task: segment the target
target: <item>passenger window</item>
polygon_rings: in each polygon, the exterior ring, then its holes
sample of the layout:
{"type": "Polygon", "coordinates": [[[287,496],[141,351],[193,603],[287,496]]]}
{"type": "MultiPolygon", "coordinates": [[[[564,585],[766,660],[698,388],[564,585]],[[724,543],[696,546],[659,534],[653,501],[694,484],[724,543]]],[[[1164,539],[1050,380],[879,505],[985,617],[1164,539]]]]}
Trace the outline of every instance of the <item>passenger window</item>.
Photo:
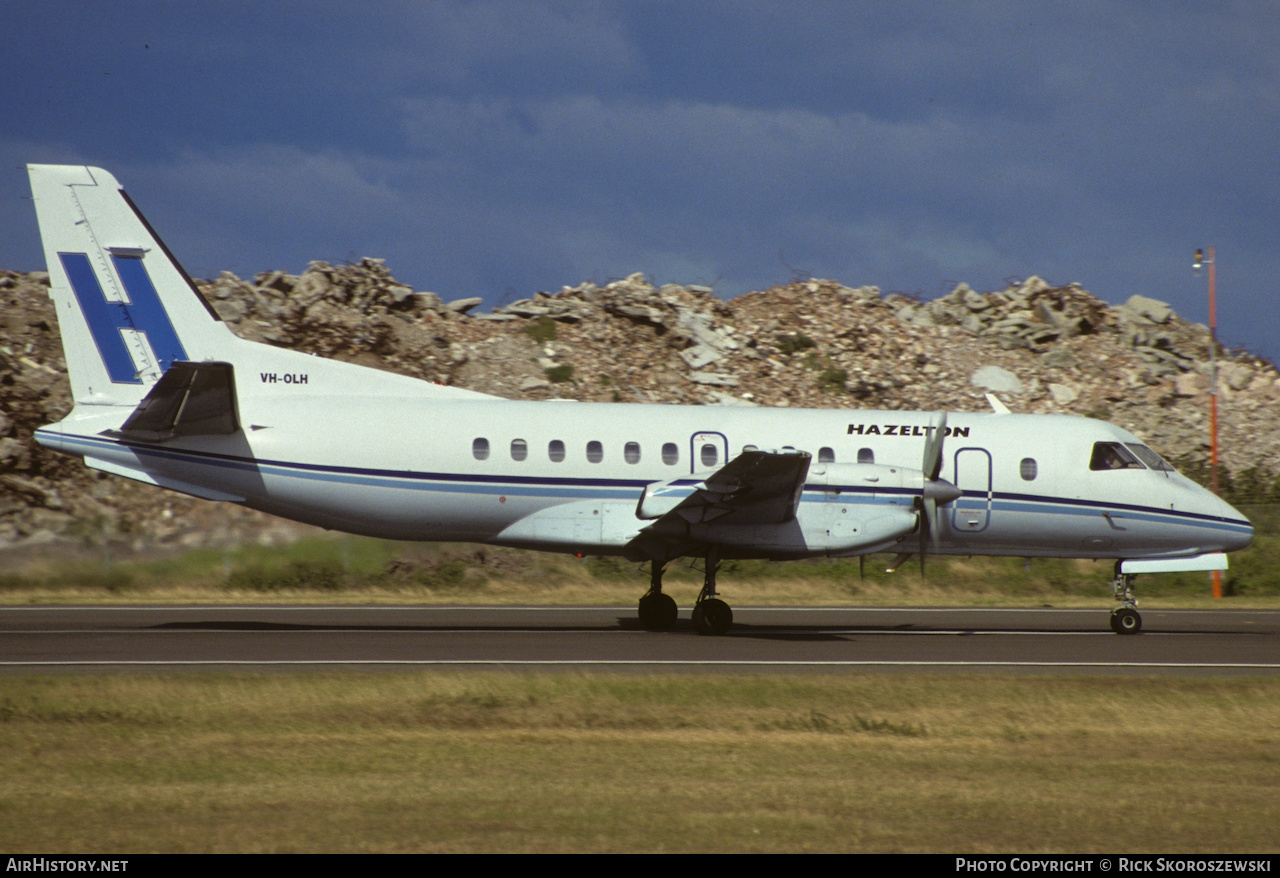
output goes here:
{"type": "Polygon", "coordinates": [[[1036,460],[1031,458],[1023,458],[1020,463],[1020,475],[1023,480],[1030,481],[1034,480],[1038,473],[1038,469],[1036,460]]]}
{"type": "Polygon", "coordinates": [[[565,458],[565,444],[560,440],[551,440],[548,447],[548,451],[549,457],[552,462],[562,462],[565,458]]]}
{"type": "Polygon", "coordinates": [[[586,452],[588,461],[592,463],[599,463],[603,458],[603,450],[602,443],[598,441],[593,440],[587,443],[586,452]]]}
{"type": "Polygon", "coordinates": [[[870,448],[864,448],[859,448],[857,455],[857,462],[860,464],[875,464],[875,458],[874,451],[870,448]]]}
{"type": "Polygon", "coordinates": [[[522,461],[526,460],[528,453],[528,447],[526,441],[522,439],[514,439],[511,443],[510,451],[512,459],[516,461],[522,461]]]}
{"type": "Polygon", "coordinates": [[[489,444],[487,438],[474,438],[473,443],[472,452],[475,459],[480,460],[484,460],[488,459],[490,451],[489,444]]]}
{"type": "Polygon", "coordinates": [[[678,463],[679,459],[678,447],[675,443],[667,442],[662,447],[662,460],[665,465],[674,465],[678,463]]]}
{"type": "Polygon", "coordinates": [[[641,451],[639,443],[635,442],[627,442],[624,447],[624,459],[627,464],[635,464],[639,462],[641,458],[641,451]]]}
{"type": "Polygon", "coordinates": [[[707,468],[716,466],[718,462],[718,449],[716,445],[708,443],[701,446],[700,457],[702,465],[707,468]]]}
{"type": "Polygon", "coordinates": [[[1094,446],[1090,462],[1090,469],[1095,471],[1125,469],[1127,468],[1144,469],[1143,464],[1123,444],[1112,442],[1097,442],[1094,446]]]}
{"type": "Polygon", "coordinates": [[[818,460],[819,463],[835,463],[835,455],[833,449],[828,447],[824,447],[819,449],[818,460]]]}

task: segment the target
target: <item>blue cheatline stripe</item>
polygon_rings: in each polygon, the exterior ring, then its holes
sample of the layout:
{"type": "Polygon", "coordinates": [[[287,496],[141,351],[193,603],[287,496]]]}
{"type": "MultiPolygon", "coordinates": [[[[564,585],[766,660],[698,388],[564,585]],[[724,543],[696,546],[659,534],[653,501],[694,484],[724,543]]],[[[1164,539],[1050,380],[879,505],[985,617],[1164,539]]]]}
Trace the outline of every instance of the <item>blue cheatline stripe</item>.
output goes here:
{"type": "MultiPolygon", "coordinates": [[[[48,443],[84,455],[100,449],[128,449],[136,454],[214,467],[343,484],[440,492],[579,499],[614,499],[635,500],[638,492],[653,483],[645,480],[603,479],[417,472],[312,464],[246,458],[229,455],[119,442],[91,436],[73,436],[38,430],[36,434],[48,443]]],[[[1066,515],[1095,515],[1109,510],[1119,517],[1145,521],[1193,524],[1236,533],[1253,532],[1248,522],[1197,513],[1098,501],[995,493],[992,502],[993,509],[1003,513],[1032,513],[1066,515]]],[[[914,496],[910,489],[874,490],[856,486],[837,486],[851,503],[902,506],[904,501],[914,496]]],[[[809,491],[803,502],[833,502],[827,497],[828,486],[809,491]]],[[[985,502],[986,491],[974,493],[985,502]]]]}
{"type": "Polygon", "coordinates": [[[1180,523],[1189,523],[1202,527],[1234,533],[1252,533],[1252,525],[1200,514],[1170,510],[1154,510],[1119,504],[1104,504],[1093,501],[1072,501],[1072,505],[1064,505],[1047,501],[1031,502],[1005,502],[998,500],[993,503],[993,510],[998,513],[1019,513],[1061,515],[1095,516],[1105,512],[1113,513],[1117,522],[1138,522],[1167,523],[1171,518],[1180,523]]]}
{"type": "Polygon", "coordinates": [[[1065,504],[1076,514],[1111,512],[1121,519],[1133,519],[1151,521],[1166,521],[1170,518],[1181,521],[1188,521],[1238,533],[1252,532],[1252,525],[1245,521],[1197,513],[1114,502],[1082,499],[1049,498],[1019,493],[994,493],[993,507],[1003,512],[1046,512],[1051,514],[1060,513],[1058,509],[1044,507],[1065,504]]]}
{"type": "Polygon", "coordinates": [[[143,333],[159,359],[162,372],[175,360],[187,360],[186,353],[150,279],[139,257],[113,255],[112,259],[130,300],[126,303],[108,301],[86,253],[59,253],[59,257],[111,381],[115,383],[142,384],[134,362],[121,335],[121,330],[135,330],[143,333]]]}

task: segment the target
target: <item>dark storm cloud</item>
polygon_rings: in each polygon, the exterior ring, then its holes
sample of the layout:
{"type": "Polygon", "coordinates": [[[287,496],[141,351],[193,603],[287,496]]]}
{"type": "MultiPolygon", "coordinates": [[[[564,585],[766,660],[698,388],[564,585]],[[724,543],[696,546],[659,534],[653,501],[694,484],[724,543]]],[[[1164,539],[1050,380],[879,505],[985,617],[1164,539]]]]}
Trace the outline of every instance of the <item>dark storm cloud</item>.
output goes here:
{"type": "Polygon", "coordinates": [[[1275,355],[1280,352],[1268,323],[1280,259],[1276,245],[1280,115],[1279,15],[1272,4],[1139,4],[528,3],[34,4],[2,12],[13,46],[5,89],[0,264],[20,269],[40,266],[33,216],[20,166],[27,161],[80,161],[107,166],[121,179],[193,273],[302,268],[309,259],[383,255],[402,280],[447,296],[502,297],[643,270],[663,280],[713,283],[728,296],[788,279],[793,271],[935,296],[962,279],[981,289],[1035,273],[1058,283],[1076,282],[1113,303],[1138,293],[1164,299],[1189,318],[1204,319],[1204,281],[1190,276],[1190,251],[1213,242],[1218,246],[1223,338],[1275,355]]]}

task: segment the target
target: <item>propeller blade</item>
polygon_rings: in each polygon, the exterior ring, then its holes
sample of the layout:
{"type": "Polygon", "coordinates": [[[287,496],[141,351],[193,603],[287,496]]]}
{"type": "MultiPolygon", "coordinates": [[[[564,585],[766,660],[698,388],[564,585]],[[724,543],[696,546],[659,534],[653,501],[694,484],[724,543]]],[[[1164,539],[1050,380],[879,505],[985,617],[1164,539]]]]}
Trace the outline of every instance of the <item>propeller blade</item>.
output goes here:
{"type": "Polygon", "coordinates": [[[921,470],[929,482],[938,479],[942,466],[942,458],[943,442],[946,429],[947,417],[945,412],[940,412],[937,417],[931,424],[931,428],[925,446],[921,470]]]}
{"type": "Polygon", "coordinates": [[[921,469],[923,477],[922,492],[918,509],[919,553],[922,579],[925,573],[926,554],[930,548],[936,549],[939,544],[936,516],[939,499],[946,504],[955,498],[947,488],[955,489],[948,483],[938,481],[944,460],[942,456],[947,418],[945,410],[932,419],[928,437],[925,444],[921,469]]]}
{"type": "Polygon", "coordinates": [[[933,497],[926,497],[924,501],[924,507],[923,514],[929,523],[930,549],[938,549],[940,545],[940,539],[939,530],[937,526],[937,515],[938,503],[933,497]]]}
{"type": "Polygon", "coordinates": [[[922,498],[918,512],[919,526],[919,553],[922,579],[925,574],[926,555],[931,550],[936,550],[940,545],[940,539],[937,526],[937,501],[927,493],[922,498]]]}

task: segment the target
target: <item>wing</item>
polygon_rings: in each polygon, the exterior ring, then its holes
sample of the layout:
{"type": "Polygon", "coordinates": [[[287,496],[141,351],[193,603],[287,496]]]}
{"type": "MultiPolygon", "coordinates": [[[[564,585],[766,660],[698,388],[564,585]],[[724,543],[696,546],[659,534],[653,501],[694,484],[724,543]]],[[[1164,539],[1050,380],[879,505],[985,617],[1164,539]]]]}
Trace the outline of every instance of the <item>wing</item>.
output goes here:
{"type": "Polygon", "coordinates": [[[746,525],[782,524],[794,520],[812,456],[805,452],[779,453],[763,451],[746,451],[701,481],[682,479],[650,486],[641,497],[636,511],[640,518],[657,519],[642,532],[656,536],[682,536],[693,524],[746,525]]]}

